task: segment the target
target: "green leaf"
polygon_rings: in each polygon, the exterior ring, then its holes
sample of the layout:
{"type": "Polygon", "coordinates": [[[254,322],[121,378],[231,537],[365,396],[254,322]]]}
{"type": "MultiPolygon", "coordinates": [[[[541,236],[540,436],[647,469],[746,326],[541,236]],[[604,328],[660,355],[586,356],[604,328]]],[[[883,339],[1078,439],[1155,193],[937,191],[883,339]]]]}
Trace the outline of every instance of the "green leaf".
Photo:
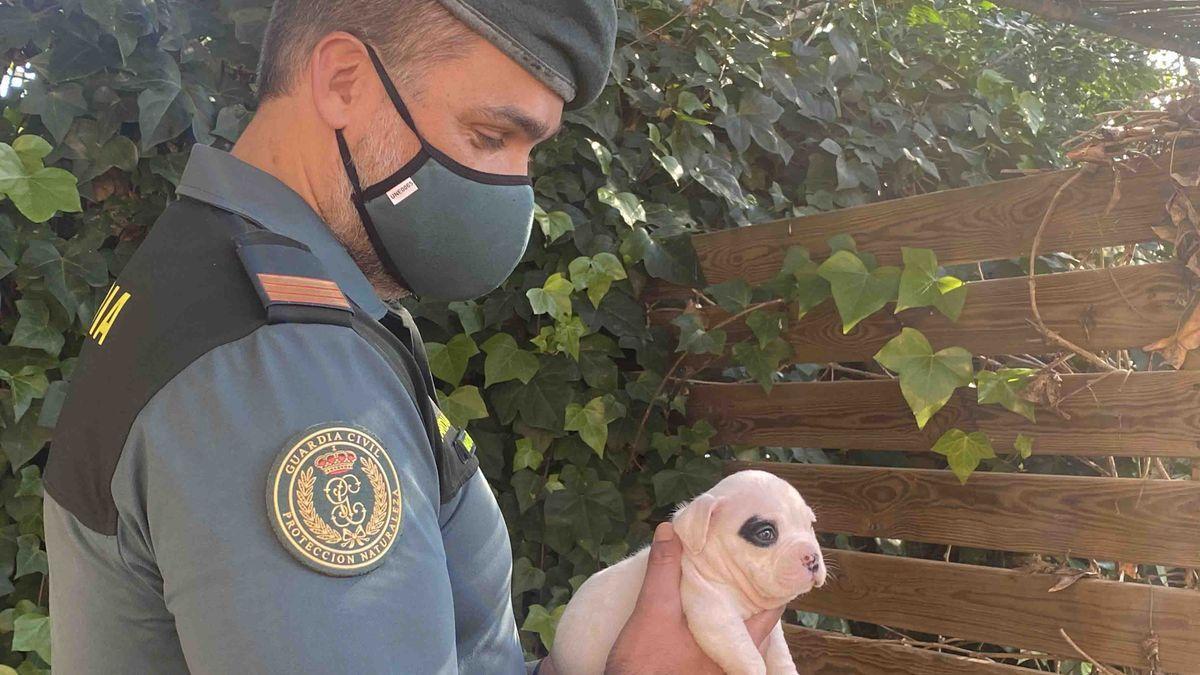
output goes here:
{"type": "Polygon", "coordinates": [[[36,223],[45,222],[57,212],[78,212],[82,210],[75,176],[69,172],[55,167],[45,167],[24,178],[17,179],[7,191],[9,197],[25,217],[36,223]]]}
{"type": "Polygon", "coordinates": [[[932,250],[902,247],[904,266],[901,276],[897,303],[895,309],[897,313],[906,309],[930,306],[935,306],[952,320],[957,320],[965,301],[966,287],[961,280],[954,277],[940,275],[936,256],[932,250]]]}
{"type": "Polygon", "coordinates": [[[976,88],[985,98],[1003,101],[1011,100],[1012,92],[1012,82],[997,71],[990,69],[983,69],[976,79],[976,88]]]}
{"type": "Polygon", "coordinates": [[[603,203],[617,209],[622,219],[626,225],[633,227],[636,223],[645,221],[646,213],[640,199],[634,194],[627,192],[617,192],[605,185],[596,190],[597,198],[603,203]]]}
{"type": "Polygon", "coordinates": [[[1017,104],[1027,125],[1028,125],[1033,134],[1037,134],[1044,124],[1045,118],[1042,101],[1034,94],[1030,92],[1022,92],[1017,98],[1017,104]]]}
{"type": "MultiPolygon", "coordinates": [[[[572,383],[580,379],[578,369],[569,358],[558,356],[539,359],[540,365],[538,371],[526,386],[511,381],[500,385],[493,396],[503,401],[506,396],[511,397],[511,404],[519,414],[521,421],[530,426],[553,431],[562,431],[564,423],[563,418],[564,402],[571,400],[575,388],[572,383]]],[[[502,404],[498,400],[497,409],[502,404]]]]}
{"type": "Polygon", "coordinates": [[[511,380],[517,380],[527,385],[537,372],[539,366],[537,356],[530,352],[520,349],[513,337],[505,333],[497,333],[481,345],[486,355],[484,364],[485,388],[511,380]]]}
{"type": "Polygon", "coordinates": [[[604,451],[608,436],[608,424],[623,415],[625,411],[624,406],[618,403],[610,394],[590,400],[584,407],[574,403],[567,404],[565,412],[565,431],[577,431],[584,442],[595,451],[597,455],[603,457],[604,451]]]}
{"type": "Polygon", "coordinates": [[[675,469],[661,469],[655,472],[651,479],[654,489],[656,506],[661,507],[689,500],[711,487],[719,477],[718,463],[704,459],[694,459],[675,469]]]}
{"type": "Polygon", "coordinates": [[[0,192],[8,193],[14,189],[18,182],[27,180],[29,173],[21,156],[14,148],[4,143],[0,143],[0,192]]]}
{"type": "Polygon", "coordinates": [[[35,612],[25,613],[15,619],[12,646],[13,651],[36,653],[47,662],[51,662],[51,651],[50,632],[51,619],[39,610],[35,612]]]}
{"type": "Polygon", "coordinates": [[[841,233],[832,236],[828,238],[827,243],[832,253],[836,253],[840,251],[858,252],[857,245],[852,235],[845,233],[841,233]]]}
{"type": "Polygon", "coordinates": [[[948,402],[949,398],[958,387],[969,385],[973,378],[972,355],[960,347],[950,347],[934,353],[927,339],[916,329],[904,328],[899,335],[888,342],[874,357],[880,364],[899,375],[902,393],[913,412],[919,428],[923,428],[930,418],[948,402]]]}
{"type": "Polygon", "coordinates": [[[819,274],[830,283],[831,291],[843,323],[843,332],[848,333],[861,321],[895,299],[899,284],[900,270],[895,267],[881,267],[872,271],[852,252],[842,250],[835,253],[819,267],[819,274]]]}
{"type": "Polygon", "coordinates": [[[47,554],[42,548],[40,538],[36,535],[31,534],[18,537],[18,548],[14,578],[19,578],[26,575],[37,573],[48,574],[47,554]]]}
{"type": "Polygon", "coordinates": [[[79,116],[88,112],[89,108],[84,98],[82,85],[75,83],[67,83],[55,86],[51,90],[42,80],[35,80],[31,85],[26,96],[22,98],[20,108],[22,112],[40,116],[42,123],[56,140],[61,141],[65,138],[74,120],[79,116]]]}
{"type": "Polygon", "coordinates": [[[521,629],[538,635],[545,649],[549,651],[553,646],[557,624],[566,608],[566,605],[559,606],[549,613],[544,606],[535,604],[530,606],[524,622],[521,629]]]}
{"type": "Polygon", "coordinates": [[[15,471],[32,459],[45,445],[50,440],[51,430],[38,425],[34,415],[24,415],[16,424],[5,427],[0,433],[0,449],[7,458],[11,468],[15,471]]]}
{"type": "Polygon", "coordinates": [[[776,337],[767,341],[761,346],[752,341],[747,341],[736,344],[732,350],[733,357],[736,362],[746,368],[750,375],[762,386],[765,391],[770,392],[774,383],[774,377],[779,370],[781,364],[792,356],[793,352],[791,345],[780,338],[776,337]]]}
{"type": "Polygon", "coordinates": [[[572,309],[570,296],[574,285],[559,273],[555,273],[548,278],[542,288],[533,288],[528,290],[526,295],[535,314],[548,314],[555,319],[561,319],[571,315],[572,309]]]}
{"type": "Polygon", "coordinates": [[[671,322],[678,327],[680,332],[677,352],[686,352],[696,354],[722,354],[724,350],[726,334],[723,330],[706,330],[697,315],[693,313],[682,313],[671,322]]]}
{"type": "Polygon", "coordinates": [[[39,168],[41,166],[41,162],[53,149],[49,142],[39,136],[27,134],[18,137],[13,141],[12,148],[21,158],[23,163],[28,166],[31,161],[36,161],[39,168]]]}
{"type": "Polygon", "coordinates": [[[938,279],[940,294],[934,301],[933,306],[952,321],[957,321],[965,304],[968,286],[959,279],[951,276],[944,276],[938,279]]]}
{"type": "MultiPolygon", "coordinates": [[[[810,311],[831,296],[830,282],[820,275],[820,265],[812,260],[807,249],[799,246],[793,246],[787,250],[780,274],[788,276],[790,281],[782,293],[783,297],[796,304],[797,318],[802,318],[810,311]]],[[[853,239],[849,241],[853,246],[853,239]]]]}
{"type": "Polygon", "coordinates": [[[760,309],[750,313],[746,318],[745,322],[755,336],[759,347],[764,347],[770,342],[780,337],[786,328],[787,322],[787,317],[784,313],[765,309],[760,309]]]}
{"type": "Polygon", "coordinates": [[[10,341],[10,346],[38,349],[55,356],[59,354],[64,344],[64,334],[49,325],[50,313],[45,303],[40,300],[23,298],[16,301],[19,318],[10,341]]]}
{"type": "Polygon", "coordinates": [[[589,144],[601,169],[602,175],[611,175],[612,154],[606,146],[595,140],[589,140],[589,144]]]}
{"type": "Polygon", "coordinates": [[[997,404],[1028,419],[1036,423],[1034,403],[1022,397],[1022,393],[1035,373],[1034,369],[1022,368],[1003,368],[996,371],[982,370],[977,373],[977,402],[981,404],[997,404]]]}
{"type": "Polygon", "coordinates": [[[458,387],[448,396],[438,392],[439,406],[454,425],[464,429],[470,420],[488,418],[487,408],[482,398],[477,387],[470,385],[458,387]]]}
{"type": "Polygon", "coordinates": [[[1027,459],[1033,455],[1033,439],[1020,432],[1014,442],[1014,448],[1022,459],[1027,459]]]}
{"type": "Polygon", "coordinates": [[[660,165],[670,176],[677,185],[685,175],[685,171],[677,158],[671,155],[661,155],[657,153],[652,153],[660,165]]]}
{"type": "Polygon", "coordinates": [[[752,296],[752,290],[749,284],[742,279],[738,278],[707,287],[705,291],[719,306],[732,314],[742,311],[750,304],[752,296]]]}
{"type": "Polygon", "coordinates": [[[471,335],[481,330],[484,322],[482,309],[479,304],[472,300],[463,302],[452,302],[448,304],[448,308],[455,313],[458,317],[464,333],[467,335],[471,335]]]}
{"type": "Polygon", "coordinates": [[[451,338],[449,342],[444,344],[434,342],[426,343],[426,348],[430,369],[433,375],[451,385],[458,385],[467,369],[470,358],[480,352],[472,338],[464,334],[458,334],[451,338]]]}
{"type": "Polygon", "coordinates": [[[624,518],[624,500],[613,482],[601,479],[595,468],[582,468],[571,464],[564,467],[560,476],[562,487],[549,493],[544,504],[544,515],[547,528],[560,531],[576,539],[588,539],[597,542],[613,530],[614,521],[622,522],[624,518]]]}
{"type": "Polygon", "coordinates": [[[693,116],[696,112],[705,110],[705,106],[693,92],[686,90],[682,90],[679,95],[677,101],[676,106],[685,113],[693,116]]]}
{"type": "Polygon", "coordinates": [[[576,258],[569,264],[568,270],[572,283],[576,291],[586,289],[588,296],[594,307],[598,307],[614,281],[626,279],[627,275],[624,268],[614,254],[603,252],[593,257],[581,256],[576,258]]]}
{"type": "Polygon", "coordinates": [[[543,453],[537,450],[529,439],[525,438],[521,438],[516,441],[516,448],[513,461],[513,471],[518,471],[524,468],[535,470],[540,466],[543,460],[543,453]]]}
{"type": "Polygon", "coordinates": [[[514,561],[512,585],[512,594],[516,596],[529,591],[540,590],[544,587],[546,580],[545,572],[533,566],[532,562],[527,557],[520,557],[514,561]]]}
{"type": "Polygon", "coordinates": [[[945,455],[950,468],[964,485],[982,460],[996,457],[994,450],[988,437],[982,432],[967,433],[957,428],[947,431],[941,436],[932,449],[935,453],[945,455]]]}
{"type": "Polygon", "coordinates": [[[581,339],[589,330],[579,316],[572,316],[556,322],[554,328],[554,346],[556,350],[568,354],[578,362],[580,356],[581,339]]]}
{"type": "Polygon", "coordinates": [[[574,230],[574,224],[570,216],[566,212],[560,211],[554,211],[534,215],[548,243],[554,242],[563,235],[574,230]]]}
{"type": "Polygon", "coordinates": [[[33,400],[44,396],[50,384],[43,369],[32,365],[28,365],[13,373],[0,369],[0,379],[7,383],[11,392],[14,415],[14,420],[18,420],[25,414],[33,400]]]}

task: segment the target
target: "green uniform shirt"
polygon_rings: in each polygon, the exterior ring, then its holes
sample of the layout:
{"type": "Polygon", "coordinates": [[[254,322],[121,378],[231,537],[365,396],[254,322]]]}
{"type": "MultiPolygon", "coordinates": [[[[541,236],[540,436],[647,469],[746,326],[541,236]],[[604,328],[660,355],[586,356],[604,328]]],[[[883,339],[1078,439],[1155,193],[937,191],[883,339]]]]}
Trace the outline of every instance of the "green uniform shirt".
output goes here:
{"type": "Polygon", "coordinates": [[[388,310],[327,227],[300,197],[276,179],[221,151],[196,145],[178,191],[182,198],[169,207],[115,283],[89,332],[52,445],[46,480],[45,528],[49,555],[54,669],[62,673],[524,673],[510,598],[511,552],[502,516],[466,441],[438,443],[446,422],[430,421],[428,368],[405,371],[421,358],[420,340],[407,317],[388,310]]]}

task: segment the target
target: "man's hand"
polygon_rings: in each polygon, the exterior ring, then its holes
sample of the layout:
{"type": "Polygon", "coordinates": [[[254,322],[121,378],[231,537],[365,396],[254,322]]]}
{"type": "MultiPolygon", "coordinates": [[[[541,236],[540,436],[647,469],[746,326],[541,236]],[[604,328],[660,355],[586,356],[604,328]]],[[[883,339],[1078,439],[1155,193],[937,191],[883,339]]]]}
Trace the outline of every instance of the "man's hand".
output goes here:
{"type": "MultiPolygon", "coordinates": [[[[705,655],[693,638],[683,613],[680,592],[682,546],[669,523],[663,523],[656,529],[651,547],[646,574],[634,611],[619,635],[608,657],[606,675],[651,675],[675,673],[687,673],[691,675],[721,675],[723,671],[705,655]]],[[[766,611],[749,618],[745,625],[754,643],[763,651],[771,631],[782,615],[782,609],[766,611]]]]}

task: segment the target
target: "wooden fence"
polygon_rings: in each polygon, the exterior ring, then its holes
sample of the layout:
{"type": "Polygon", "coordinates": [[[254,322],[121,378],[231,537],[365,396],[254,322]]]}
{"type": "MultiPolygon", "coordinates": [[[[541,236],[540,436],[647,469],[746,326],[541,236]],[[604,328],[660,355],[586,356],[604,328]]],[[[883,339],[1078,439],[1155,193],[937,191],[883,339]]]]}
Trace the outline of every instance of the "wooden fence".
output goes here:
{"type": "MultiPolygon", "coordinates": [[[[1188,568],[1200,568],[1200,481],[976,472],[965,486],[946,470],[739,462],[729,468],[764,468],[792,482],[813,505],[821,532],[998,550],[1188,568]]],[[[793,608],[899,629],[1017,648],[1057,658],[1081,660],[1080,650],[1101,663],[1172,673],[1200,673],[1200,590],[1085,578],[1053,593],[1058,575],[829,549],[837,574],[825,587],[796,599],[793,608]]],[[[1083,374],[1064,377],[1063,392],[1078,391],[1062,404],[1063,416],[1041,414],[1037,425],[995,406],[978,407],[964,390],[922,430],[918,430],[894,380],[778,383],[768,395],[756,384],[697,384],[690,387],[689,416],[713,422],[720,442],[771,446],[926,452],[948,427],[986,431],[997,444],[1010,443],[1020,431],[1036,437],[1037,454],[1089,457],[1200,457],[1200,371],[1174,370],[1103,377],[1083,374]]],[[[827,238],[846,233],[885,263],[896,263],[902,246],[931,248],[945,265],[1028,255],[1032,238],[1054,193],[1073,172],[1061,171],[696,236],[693,241],[709,284],[740,277],[753,284],[768,280],[777,272],[789,245],[806,246],[817,260],[828,254],[827,238]]],[[[956,324],[926,309],[877,314],[844,336],[831,301],[793,325],[787,335],[799,362],[865,362],[905,325],[919,328],[936,348],[958,344],[981,356],[1056,352],[1032,326],[1025,278],[971,282],[965,312],[956,324]]],[[[1039,307],[1048,327],[1092,351],[1139,347],[1174,333],[1187,303],[1187,272],[1174,262],[1040,276],[1039,307]]],[[[1042,252],[1071,252],[1150,241],[1171,189],[1165,157],[1124,178],[1118,204],[1106,215],[1114,180],[1106,170],[1080,180],[1059,202],[1043,236],[1042,252]]],[[[787,635],[802,673],[1029,673],[1025,668],[906,645],[900,640],[866,639],[790,626],[787,635]]],[[[1200,163],[1200,149],[1176,153],[1174,171],[1194,171],[1200,163]]],[[[659,286],[646,292],[651,301],[682,297],[683,289],[659,286]]],[[[657,304],[651,315],[665,324],[675,313],[657,304]]],[[[745,335],[746,327],[730,326],[730,344],[745,335]]]]}

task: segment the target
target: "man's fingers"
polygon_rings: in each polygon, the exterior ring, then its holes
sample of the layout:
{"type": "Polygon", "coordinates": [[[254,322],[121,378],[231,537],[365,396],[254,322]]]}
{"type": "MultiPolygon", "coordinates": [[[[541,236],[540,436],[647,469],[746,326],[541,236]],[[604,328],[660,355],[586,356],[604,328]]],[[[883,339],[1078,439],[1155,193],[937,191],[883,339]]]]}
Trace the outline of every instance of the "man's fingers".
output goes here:
{"type": "Polygon", "coordinates": [[[774,627],[780,620],[785,607],[761,612],[749,618],[745,623],[748,632],[754,644],[761,647],[769,636],[774,627]]]}
{"type": "Polygon", "coordinates": [[[670,522],[659,524],[655,531],[649,554],[645,578],[637,602],[638,610],[681,612],[680,588],[682,550],[682,546],[675,534],[670,522]]]}

